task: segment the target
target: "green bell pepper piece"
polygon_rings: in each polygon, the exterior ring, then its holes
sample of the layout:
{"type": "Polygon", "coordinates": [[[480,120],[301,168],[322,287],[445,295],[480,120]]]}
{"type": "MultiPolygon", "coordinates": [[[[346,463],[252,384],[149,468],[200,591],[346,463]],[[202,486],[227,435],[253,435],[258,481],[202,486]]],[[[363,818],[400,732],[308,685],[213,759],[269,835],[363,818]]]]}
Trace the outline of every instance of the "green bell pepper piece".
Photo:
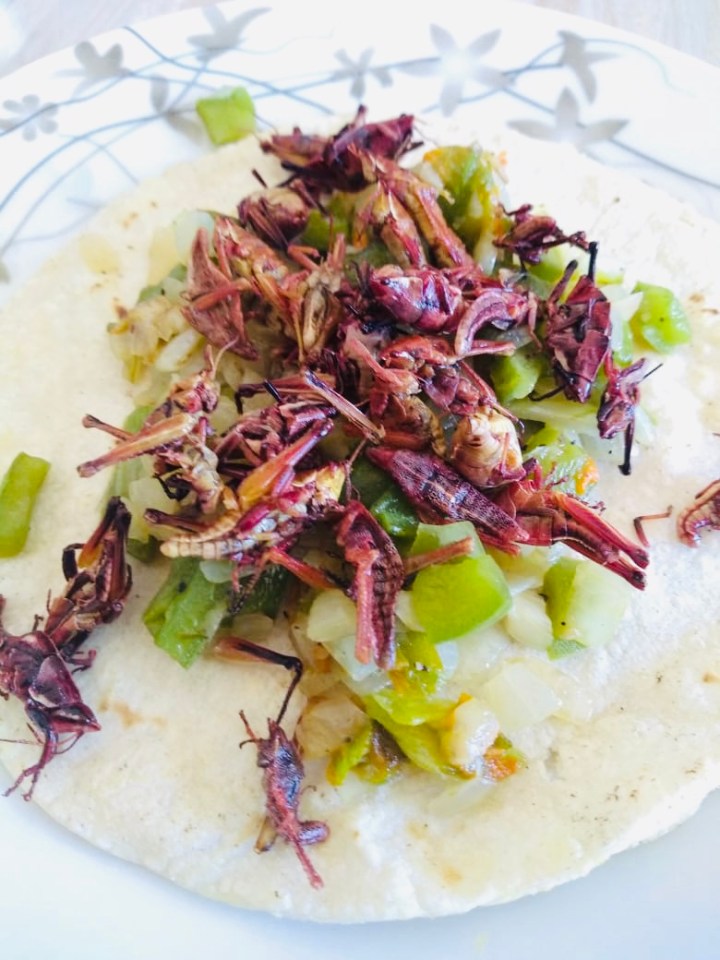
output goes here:
{"type": "Polygon", "coordinates": [[[426,724],[407,726],[395,721],[371,696],[364,700],[367,714],[390,734],[407,758],[418,767],[432,773],[454,777],[463,776],[462,772],[450,764],[442,748],[439,732],[426,724]]]}
{"type": "Polygon", "coordinates": [[[399,487],[385,472],[362,456],[356,461],[351,474],[351,484],[358,492],[361,502],[367,507],[387,533],[401,540],[406,540],[414,537],[418,526],[418,520],[416,512],[399,487]]]}
{"type": "Polygon", "coordinates": [[[196,103],[196,110],[213,144],[220,145],[236,141],[255,131],[255,111],[251,97],[243,87],[237,87],[229,92],[215,96],[199,99],[196,103]]]}
{"type": "Polygon", "coordinates": [[[25,545],[28,536],[35,503],[50,466],[49,461],[20,452],[15,458],[8,469],[0,485],[0,557],[6,558],[15,556],[21,552],[25,545]]]}
{"type": "Polygon", "coordinates": [[[172,563],[167,579],[148,606],[143,616],[143,621],[153,637],[157,646],[164,650],[185,668],[190,667],[212,639],[227,609],[228,583],[211,583],[205,579],[195,558],[181,558],[172,563]]]}
{"type": "Polygon", "coordinates": [[[470,536],[474,538],[474,550],[471,555],[447,562],[426,567],[417,573],[411,589],[413,610],[427,637],[435,644],[458,638],[483,627],[489,626],[507,613],[511,605],[511,597],[504,575],[493,558],[485,552],[469,522],[438,526],[420,524],[418,534],[411,550],[412,554],[423,553],[470,536]]]}
{"type": "Polygon", "coordinates": [[[680,302],[671,290],[661,286],[642,283],[637,283],[633,292],[641,291],[644,295],[640,306],[630,321],[632,333],[642,346],[648,346],[661,353],[668,353],[677,346],[688,342],[691,336],[690,325],[680,302]]]}

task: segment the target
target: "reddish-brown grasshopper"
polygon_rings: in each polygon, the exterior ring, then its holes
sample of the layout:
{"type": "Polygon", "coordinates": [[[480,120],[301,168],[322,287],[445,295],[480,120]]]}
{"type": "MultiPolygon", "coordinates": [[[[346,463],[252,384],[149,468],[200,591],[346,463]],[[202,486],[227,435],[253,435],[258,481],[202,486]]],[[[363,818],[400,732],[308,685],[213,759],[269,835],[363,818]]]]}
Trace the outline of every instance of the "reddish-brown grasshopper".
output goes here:
{"type": "Polygon", "coordinates": [[[599,435],[604,439],[610,439],[624,430],[624,458],[619,470],[626,476],[631,472],[631,454],[635,428],[635,411],[640,399],[640,383],[654,371],[644,372],[646,360],[642,358],[625,368],[617,368],[610,353],[605,360],[605,369],[608,380],[602,396],[597,416],[599,435]]]}
{"type": "Polygon", "coordinates": [[[257,764],[263,771],[263,786],[266,798],[266,815],[255,845],[257,853],[269,851],[278,836],[294,848],[312,886],[319,889],[324,883],[303,847],[325,841],[329,835],[329,828],[324,822],[309,820],[303,821],[298,817],[304,769],[297,743],[289,738],[283,729],[282,724],[290,699],[302,676],[303,667],[300,659],[258,645],[238,637],[224,637],[214,649],[220,656],[245,657],[279,665],[292,672],[293,676],[276,718],[268,718],[268,737],[263,738],[254,733],[243,709],[239,713],[249,738],[240,743],[241,748],[249,742],[257,746],[257,764]]]}
{"type": "MultiPolygon", "coordinates": [[[[60,753],[70,749],[85,732],[99,730],[100,726],[92,711],[84,702],[67,666],[49,636],[43,631],[36,628],[21,637],[8,634],[0,622],[0,696],[7,700],[12,695],[23,703],[31,731],[42,746],[40,757],[35,763],[23,770],[5,795],[12,793],[26,778],[30,784],[23,796],[26,801],[30,799],[40,774],[48,762],[60,753]]],[[[4,598],[0,597],[0,615],[4,606],[4,598]]]]}
{"type": "Polygon", "coordinates": [[[346,560],[356,568],[351,591],[357,602],[357,632],[356,657],[361,664],[373,661],[383,668],[393,666],[395,658],[395,626],[394,617],[396,601],[406,575],[401,558],[392,540],[369,511],[358,501],[352,501],[345,509],[337,530],[338,543],[343,547],[346,560]]]}
{"type": "Polygon", "coordinates": [[[331,138],[307,138],[298,130],[288,136],[275,136],[261,145],[263,149],[277,155],[283,165],[306,184],[312,194],[335,188],[355,192],[371,187],[361,200],[355,220],[353,243],[364,244],[367,227],[374,228],[397,260],[408,266],[423,266],[426,262],[424,246],[428,246],[437,263],[447,267],[471,265],[473,261],[460,239],[446,223],[437,200],[438,189],[396,162],[412,146],[413,116],[404,115],[378,124],[364,124],[365,111],[362,107],[354,120],[331,138]]]}
{"type": "MultiPolygon", "coordinates": [[[[22,702],[33,733],[42,746],[40,757],[37,762],[23,770],[8,792],[13,792],[26,778],[31,783],[23,797],[30,799],[40,773],[55,756],[69,749],[86,732],[98,730],[100,726],[92,710],[84,702],[71,674],[71,666],[84,669],[91,666],[95,651],[79,656],[77,650],[96,626],[114,620],[120,613],[132,582],[130,569],[125,560],[125,548],[130,516],[121,501],[114,497],[109,503],[100,524],[84,545],[73,544],[63,551],[63,566],[68,583],[64,595],[49,602],[47,620],[44,629],[39,629],[39,617],[30,632],[17,637],[5,631],[0,618],[0,695],[7,700],[11,695],[22,702]]],[[[0,597],[0,617],[4,607],[4,598],[0,597]]]]}
{"type": "Polygon", "coordinates": [[[522,264],[538,264],[544,252],[555,246],[566,243],[576,245],[587,252],[589,245],[582,230],[567,236],[558,226],[554,219],[546,215],[532,214],[532,204],[525,204],[512,211],[507,211],[507,216],[515,221],[513,226],[501,237],[493,242],[495,246],[515,253],[522,264]]]}
{"type": "Polygon", "coordinates": [[[141,429],[135,434],[105,423],[90,415],[83,418],[83,426],[99,429],[115,438],[118,442],[109,452],[77,466],[80,476],[89,477],[103,469],[145,454],[155,455],[154,474],[161,480],[169,471],[176,494],[164,483],[167,492],[181,500],[191,489],[196,495],[198,504],[204,513],[213,513],[227,492],[218,474],[216,453],[207,445],[211,432],[208,417],[216,408],[220,397],[220,389],[216,379],[216,367],[219,357],[213,363],[208,349],[206,367],[199,372],[175,384],[164,402],[147,417],[141,429]]]}

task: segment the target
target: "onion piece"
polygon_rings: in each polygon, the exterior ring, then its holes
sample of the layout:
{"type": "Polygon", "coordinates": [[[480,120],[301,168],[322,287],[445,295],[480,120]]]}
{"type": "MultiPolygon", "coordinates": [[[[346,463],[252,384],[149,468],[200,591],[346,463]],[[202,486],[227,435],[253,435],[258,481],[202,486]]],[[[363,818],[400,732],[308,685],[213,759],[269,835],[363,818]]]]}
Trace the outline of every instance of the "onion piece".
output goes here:
{"type": "Polygon", "coordinates": [[[442,733],[441,740],[443,748],[451,763],[456,766],[468,771],[475,771],[482,763],[485,752],[491,747],[500,732],[500,725],[496,716],[486,704],[473,696],[462,701],[453,711],[451,727],[442,733]]]}
{"type": "Polygon", "coordinates": [[[203,337],[194,328],[188,327],[175,336],[164,345],[157,354],[155,361],[155,368],[164,372],[175,372],[187,361],[203,341],[203,337]]]}
{"type": "Polygon", "coordinates": [[[509,735],[514,731],[540,723],[560,710],[562,705],[559,697],[553,688],[527,665],[516,661],[508,661],[502,667],[499,672],[482,687],[481,696],[498,719],[501,729],[509,735]]]}
{"type": "Polygon", "coordinates": [[[553,643],[553,629],[551,621],[547,613],[545,602],[539,594],[532,590],[526,590],[515,596],[513,605],[504,621],[504,626],[510,636],[516,643],[536,649],[547,649],[553,643]]]}

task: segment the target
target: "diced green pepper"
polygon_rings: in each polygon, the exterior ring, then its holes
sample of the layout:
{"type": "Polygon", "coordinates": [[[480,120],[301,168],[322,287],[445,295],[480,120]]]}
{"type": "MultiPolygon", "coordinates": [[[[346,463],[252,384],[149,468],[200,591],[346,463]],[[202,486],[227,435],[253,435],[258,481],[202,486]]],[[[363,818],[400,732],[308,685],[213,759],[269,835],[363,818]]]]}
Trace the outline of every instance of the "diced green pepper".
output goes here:
{"type": "Polygon", "coordinates": [[[185,668],[189,667],[203,651],[212,639],[223,617],[227,613],[228,584],[211,583],[204,578],[199,566],[199,561],[193,558],[183,558],[173,561],[167,579],[148,606],[143,616],[143,620],[158,646],[164,650],[185,668]]]}
{"type": "Polygon", "coordinates": [[[542,592],[546,599],[546,608],[553,626],[554,640],[578,639],[572,625],[568,623],[568,613],[572,599],[574,583],[579,561],[569,558],[561,558],[549,568],[544,577],[542,592]]]}
{"type": "Polygon", "coordinates": [[[442,746],[439,732],[426,724],[406,726],[395,721],[371,696],[365,699],[366,711],[371,718],[376,721],[390,734],[407,758],[418,767],[429,772],[446,776],[462,776],[463,772],[449,763],[442,746]]]}
{"type": "Polygon", "coordinates": [[[419,554],[428,553],[437,549],[470,537],[474,543],[470,556],[478,556],[485,552],[473,524],[469,521],[459,521],[454,523],[438,525],[422,523],[418,525],[417,534],[410,550],[410,555],[415,556],[419,554]]]}
{"type": "Polygon", "coordinates": [[[598,474],[596,463],[584,450],[576,434],[571,431],[564,434],[550,426],[545,426],[532,437],[525,452],[539,461],[544,478],[553,485],[553,489],[582,496],[597,482],[598,474]]]}
{"type": "MultiPolygon", "coordinates": [[[[472,555],[423,568],[416,576],[411,589],[413,611],[427,636],[433,643],[459,638],[471,632],[490,625],[506,615],[511,605],[511,596],[505,579],[498,565],[483,549],[473,529],[475,549],[472,555]]],[[[468,535],[469,524],[461,523],[441,526],[421,525],[411,552],[416,555],[462,539],[468,535]]]]}
{"type": "Polygon", "coordinates": [[[361,456],[355,463],[351,475],[351,484],[357,491],[361,501],[376,518],[385,531],[395,538],[407,540],[413,537],[417,529],[418,521],[416,512],[398,486],[385,472],[361,456]]]}
{"type": "Polygon", "coordinates": [[[440,672],[443,668],[442,659],[435,645],[429,641],[424,633],[410,632],[399,637],[399,648],[400,652],[410,666],[419,666],[424,674],[430,671],[440,672]]]}
{"type": "Polygon", "coordinates": [[[585,645],[580,641],[572,639],[555,639],[547,649],[548,658],[552,660],[559,659],[568,656],[585,649],[585,645]]]}
{"type": "Polygon", "coordinates": [[[363,456],[359,456],[354,463],[350,477],[350,482],[357,492],[363,504],[368,508],[383,494],[393,487],[393,483],[387,473],[372,463],[363,456]]]}
{"type": "Polygon", "coordinates": [[[15,556],[21,552],[25,545],[29,532],[35,503],[50,466],[49,461],[20,452],[14,459],[3,478],[0,488],[0,556],[5,558],[15,556]]]}
{"type": "Polygon", "coordinates": [[[559,396],[549,397],[542,400],[519,399],[508,404],[510,411],[520,419],[548,424],[559,429],[572,430],[584,434],[597,435],[597,398],[593,394],[587,403],[578,403],[559,396]]]}
{"type": "Polygon", "coordinates": [[[320,210],[312,209],[309,214],[307,223],[300,238],[302,244],[306,246],[310,246],[323,253],[327,252],[329,248],[331,236],[331,225],[329,219],[320,210]]]}
{"type": "Polygon", "coordinates": [[[546,609],[553,625],[554,641],[548,652],[552,658],[563,656],[579,647],[595,647],[609,642],[615,634],[628,604],[631,587],[606,568],[589,561],[580,561],[570,558],[561,558],[549,568],[544,579],[542,592],[546,599],[546,609]]]}
{"type": "Polygon", "coordinates": [[[370,507],[370,511],[389,535],[400,540],[412,539],[415,535],[418,525],[418,518],[414,509],[402,492],[388,490],[377,498],[370,507]]]}
{"type": "Polygon", "coordinates": [[[613,323],[611,345],[613,358],[616,364],[621,367],[627,366],[632,363],[635,355],[632,330],[629,322],[619,323],[613,323]]]}
{"type": "Polygon", "coordinates": [[[277,616],[282,605],[291,575],[287,569],[279,565],[271,565],[264,569],[253,589],[243,604],[240,610],[243,614],[250,613],[261,613],[273,619],[277,616]]]}
{"type": "Polygon", "coordinates": [[[201,119],[212,142],[217,146],[238,140],[255,131],[255,111],[251,97],[243,87],[237,87],[229,92],[215,96],[199,99],[196,104],[196,110],[201,119]]]}
{"type": "Polygon", "coordinates": [[[406,691],[416,696],[430,697],[435,693],[444,668],[443,660],[435,644],[423,633],[413,631],[406,633],[401,632],[398,639],[399,656],[394,674],[396,681],[405,685],[406,691]]]}
{"type": "Polygon", "coordinates": [[[357,265],[366,264],[372,267],[380,267],[392,263],[396,263],[386,245],[376,240],[372,240],[360,248],[350,250],[345,262],[345,274],[348,280],[354,283],[357,279],[357,265]]]}
{"type": "Polygon", "coordinates": [[[483,236],[493,237],[497,231],[497,226],[503,215],[499,203],[500,193],[494,165],[491,156],[482,150],[466,146],[447,146],[426,153],[422,162],[429,164],[442,182],[449,196],[440,195],[439,202],[443,213],[448,223],[461,238],[467,247],[472,250],[483,236]]]}
{"type": "Polygon", "coordinates": [[[578,265],[569,280],[561,299],[565,299],[587,268],[588,259],[587,254],[577,248],[565,243],[549,248],[543,253],[539,263],[528,266],[528,275],[531,288],[543,298],[547,297],[560,280],[570,262],[575,261],[578,265]]]}
{"type": "Polygon", "coordinates": [[[407,690],[399,690],[389,687],[380,690],[372,695],[371,699],[386,712],[392,720],[404,726],[416,726],[420,724],[436,722],[447,716],[456,705],[454,701],[443,699],[432,699],[421,691],[407,690]]]}
{"type": "Polygon", "coordinates": [[[364,759],[370,749],[372,734],[372,724],[369,720],[350,740],[334,751],[328,764],[326,775],[329,782],[335,786],[340,786],[346,778],[348,773],[364,759]]]}
{"type": "Polygon", "coordinates": [[[333,238],[339,234],[348,235],[350,231],[349,222],[349,210],[346,203],[337,202],[333,197],[325,208],[327,212],[316,209],[310,210],[307,223],[300,238],[301,243],[312,247],[323,253],[328,251],[333,238]]]}
{"type": "Polygon", "coordinates": [[[661,353],[668,353],[677,346],[689,342],[691,335],[690,326],[686,315],[680,302],[671,290],[661,286],[642,283],[637,283],[633,291],[643,292],[643,298],[639,308],[630,321],[631,331],[642,347],[648,346],[661,353]]]}
{"type": "Polygon", "coordinates": [[[509,356],[495,358],[492,362],[490,369],[490,374],[495,391],[501,403],[505,404],[511,401],[527,397],[534,388],[543,369],[544,363],[543,359],[531,344],[515,351],[515,353],[509,356]]]}
{"type": "Polygon", "coordinates": [[[384,783],[397,772],[404,757],[396,743],[388,733],[376,721],[368,721],[351,740],[333,752],[327,770],[327,778],[331,784],[338,786],[344,781],[349,771],[353,770],[361,779],[374,784],[384,783]]]}
{"type": "Polygon", "coordinates": [[[134,558],[144,563],[149,563],[158,558],[160,554],[158,541],[152,536],[146,541],[144,541],[133,538],[128,539],[127,550],[128,554],[134,558]]]}

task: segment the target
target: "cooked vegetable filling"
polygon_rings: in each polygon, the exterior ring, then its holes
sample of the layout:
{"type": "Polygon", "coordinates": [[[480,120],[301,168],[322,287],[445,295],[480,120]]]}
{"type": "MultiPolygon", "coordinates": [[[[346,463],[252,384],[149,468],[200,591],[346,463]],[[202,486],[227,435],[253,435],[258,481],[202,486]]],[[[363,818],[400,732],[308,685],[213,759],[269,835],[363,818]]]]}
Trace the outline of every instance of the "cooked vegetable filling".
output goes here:
{"type": "MultiPolygon", "coordinates": [[[[410,768],[443,778],[497,781],[519,772],[525,762],[510,740],[513,731],[557,716],[563,700],[551,681],[554,661],[611,641],[633,588],[644,589],[648,551],[607,522],[589,497],[611,438],[624,437],[621,471],[630,473],[642,381],[650,373],[637,348],[663,353],[688,341],[688,322],[671,291],[645,282],[627,289],[621,276],[599,273],[600,250],[579,228],[570,233],[529,205],[506,208],[499,160],[474,146],[435,148],[412,167],[402,160],[414,144],[411,116],[369,125],[362,111],[336,136],[274,135],[261,146],[283,166],[285,180],[240,200],[237,217],[202,211],[182,215],[163,241],[165,264],[109,333],[136,395],[137,409],[121,428],[88,416],[83,423],[112,437],[111,449],[77,467],[84,478],[112,466],[110,513],[67,569],[66,610],[93,608],[88,629],[67,633],[51,616],[46,635],[71,664],[93,625],[118,614],[131,584],[123,553],[167,567],[166,580],[145,611],[144,622],[156,644],[187,669],[203,654],[260,658],[290,670],[294,678],[267,740],[257,736],[241,713],[262,768],[273,829],[295,847],[313,886],[321,882],[302,847],[326,839],[325,825],[297,819],[301,747],[281,727],[287,703],[298,683],[308,699],[296,735],[305,756],[325,760],[329,782],[340,787],[351,773],[378,785],[410,768]],[[490,637],[504,652],[472,676],[463,664],[490,637]],[[289,622],[293,654],[274,642],[272,621],[289,622]],[[268,759],[273,750],[284,754],[284,774],[268,759]],[[272,820],[281,805],[287,818],[272,820]]],[[[0,552],[6,556],[22,548],[34,496],[48,467],[43,461],[17,458],[0,491],[0,552]]],[[[197,103],[213,142],[225,143],[254,128],[254,110],[243,90],[197,103]]],[[[717,520],[713,501],[687,529],[717,520]]],[[[33,784],[49,755],[26,774],[33,784]]]]}

